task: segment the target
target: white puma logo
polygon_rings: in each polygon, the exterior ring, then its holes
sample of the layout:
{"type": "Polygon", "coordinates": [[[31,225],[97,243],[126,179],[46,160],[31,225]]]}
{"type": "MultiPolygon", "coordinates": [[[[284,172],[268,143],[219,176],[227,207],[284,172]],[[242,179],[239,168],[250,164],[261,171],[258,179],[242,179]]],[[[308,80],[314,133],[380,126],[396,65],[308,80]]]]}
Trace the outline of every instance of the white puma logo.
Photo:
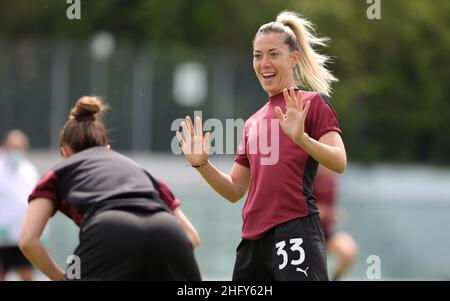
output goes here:
{"type": "Polygon", "coordinates": [[[307,278],[308,276],[306,271],[310,268],[308,267],[304,270],[300,268],[299,269],[297,266],[296,271],[300,271],[304,273],[307,278]]]}

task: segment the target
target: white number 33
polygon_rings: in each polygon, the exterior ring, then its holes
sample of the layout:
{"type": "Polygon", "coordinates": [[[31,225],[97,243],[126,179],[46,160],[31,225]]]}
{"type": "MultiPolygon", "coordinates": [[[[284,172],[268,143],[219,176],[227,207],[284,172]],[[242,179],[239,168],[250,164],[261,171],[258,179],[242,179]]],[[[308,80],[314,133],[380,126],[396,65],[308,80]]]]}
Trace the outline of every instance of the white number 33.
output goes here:
{"type": "MultiPolygon", "coordinates": [[[[289,240],[289,242],[293,245],[289,248],[293,251],[295,251],[299,252],[299,258],[295,260],[291,260],[290,264],[296,266],[303,263],[305,259],[305,252],[301,245],[303,243],[303,239],[301,238],[294,238],[289,240]]],[[[284,248],[286,246],[286,242],[285,241],[281,241],[275,244],[277,251],[277,255],[281,255],[283,258],[283,260],[281,264],[279,264],[279,268],[280,270],[285,268],[288,262],[288,255],[284,248]]]]}

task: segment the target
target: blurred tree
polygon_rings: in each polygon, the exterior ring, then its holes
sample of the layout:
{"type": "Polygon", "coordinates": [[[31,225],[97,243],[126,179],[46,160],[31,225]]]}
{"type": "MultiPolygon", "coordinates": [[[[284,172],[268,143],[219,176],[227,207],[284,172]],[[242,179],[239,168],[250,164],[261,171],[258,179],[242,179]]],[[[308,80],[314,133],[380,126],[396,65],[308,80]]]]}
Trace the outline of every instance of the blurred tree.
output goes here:
{"type": "Polygon", "coordinates": [[[110,0],[82,1],[82,20],[70,22],[66,17],[67,4],[61,0],[0,0],[0,41],[25,37],[87,40],[95,31],[106,30],[113,32],[119,41],[140,44],[147,42],[163,47],[170,44],[206,49],[233,49],[249,55],[253,37],[260,25],[274,19],[277,13],[283,9],[290,9],[300,12],[316,24],[319,35],[331,37],[330,48],[323,52],[332,55],[334,62],[330,66],[341,81],[335,85],[334,104],[338,111],[350,160],[365,162],[379,161],[396,162],[450,163],[450,107],[446,98],[449,94],[450,70],[450,0],[408,0],[382,1],[381,20],[370,20],[365,16],[368,5],[365,1],[349,0],[302,0],[110,0]]]}

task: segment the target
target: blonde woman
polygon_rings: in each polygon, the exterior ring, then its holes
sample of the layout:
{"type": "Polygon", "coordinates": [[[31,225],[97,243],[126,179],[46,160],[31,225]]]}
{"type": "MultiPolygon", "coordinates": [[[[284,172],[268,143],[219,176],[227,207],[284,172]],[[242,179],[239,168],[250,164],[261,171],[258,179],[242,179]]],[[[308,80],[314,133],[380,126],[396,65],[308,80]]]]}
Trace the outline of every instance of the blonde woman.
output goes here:
{"type": "Polygon", "coordinates": [[[200,117],[195,119],[195,127],[189,116],[182,125],[183,133],[176,134],[188,162],[198,170],[211,187],[230,202],[236,202],[249,192],[243,210],[242,242],[238,245],[232,280],[328,280],[326,262],[325,244],[318,212],[312,192],[312,185],[319,163],[341,174],[346,166],[346,154],[336,113],[326,98],[331,92],[330,84],[337,80],[324,65],[328,58],[315,52],[313,46],[324,46],[325,39],[315,37],[311,23],[292,12],[285,11],[279,14],[276,21],[261,25],[253,41],[253,64],[256,75],[270,100],[246,121],[240,147],[230,174],[221,173],[208,159],[207,149],[210,134],[203,135],[200,117]],[[260,139],[277,143],[278,157],[276,162],[267,165],[267,153],[257,147],[260,139]],[[312,92],[300,91],[299,87],[306,84],[312,88],[312,92]]]}

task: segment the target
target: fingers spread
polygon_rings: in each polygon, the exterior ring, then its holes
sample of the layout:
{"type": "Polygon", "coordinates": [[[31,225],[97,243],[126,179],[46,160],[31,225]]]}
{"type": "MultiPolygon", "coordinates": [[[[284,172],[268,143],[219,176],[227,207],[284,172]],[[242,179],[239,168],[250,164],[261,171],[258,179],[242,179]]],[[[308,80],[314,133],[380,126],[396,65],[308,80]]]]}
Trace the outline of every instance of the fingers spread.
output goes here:
{"type": "Polygon", "coordinates": [[[184,141],[184,140],[180,132],[178,130],[176,133],[176,137],[181,147],[182,145],[183,147],[184,141]]]}
{"type": "Polygon", "coordinates": [[[202,122],[200,117],[198,115],[195,119],[195,126],[197,135],[203,135],[202,126],[202,122]]]}
{"type": "Polygon", "coordinates": [[[195,134],[194,126],[190,117],[188,115],[186,118],[190,132],[189,133],[192,138],[195,134]]]}
{"type": "Polygon", "coordinates": [[[275,113],[280,122],[280,123],[284,123],[285,116],[284,115],[280,107],[278,106],[276,106],[275,109],[275,113]]]}
{"type": "Polygon", "coordinates": [[[289,93],[292,103],[292,105],[296,104],[296,96],[294,87],[292,87],[289,89],[289,93]]]}
{"type": "Polygon", "coordinates": [[[306,106],[305,104],[305,108],[303,112],[303,113],[305,117],[305,119],[307,115],[311,104],[311,101],[307,101],[306,106]]]}
{"type": "Polygon", "coordinates": [[[291,107],[292,103],[291,98],[287,89],[285,89],[287,88],[283,89],[283,94],[285,101],[287,109],[289,107],[291,107]]]}
{"type": "Polygon", "coordinates": [[[191,133],[187,126],[185,122],[182,122],[181,125],[183,130],[183,134],[186,140],[189,138],[187,137],[191,137],[191,133]]]}
{"type": "Polygon", "coordinates": [[[210,134],[211,133],[207,132],[204,137],[203,142],[203,148],[206,154],[209,154],[210,144],[209,145],[210,134]]]}
{"type": "Polygon", "coordinates": [[[303,96],[302,91],[299,90],[297,94],[296,99],[297,108],[302,111],[303,109],[303,96]]]}

